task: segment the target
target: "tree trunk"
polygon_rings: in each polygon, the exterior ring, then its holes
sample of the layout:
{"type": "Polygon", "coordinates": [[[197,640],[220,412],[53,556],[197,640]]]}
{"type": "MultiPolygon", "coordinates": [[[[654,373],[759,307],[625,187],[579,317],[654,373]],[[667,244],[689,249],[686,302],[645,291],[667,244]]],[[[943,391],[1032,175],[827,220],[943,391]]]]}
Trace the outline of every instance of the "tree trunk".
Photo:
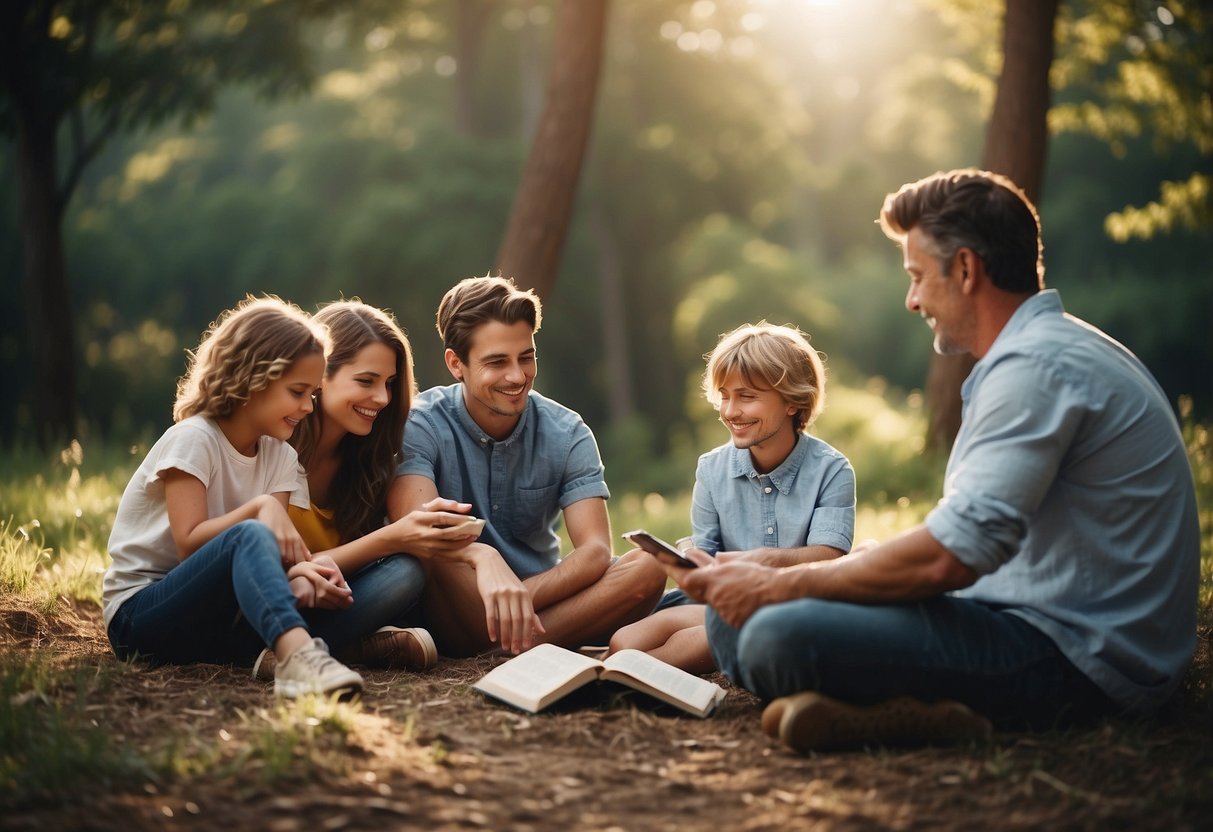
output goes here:
{"type": "MultiPolygon", "coordinates": [[[[984,169],[1006,175],[1018,184],[1033,202],[1038,202],[1041,193],[1048,140],[1047,115],[1050,104],[1049,73],[1054,54],[1054,29],[1059,0],[1008,0],[1004,17],[1003,50],[1004,59],[993,110],[987,131],[982,163],[984,169]]],[[[974,365],[971,354],[932,357],[926,392],[930,409],[927,448],[945,450],[950,448],[960,427],[961,417],[960,387],[974,365]]]]}
{"type": "Polygon", "coordinates": [[[485,24],[492,9],[492,4],[483,0],[459,0],[456,10],[456,127],[463,135],[476,136],[481,128],[477,98],[477,81],[479,73],[480,55],[485,24]]]}
{"type": "Polygon", "coordinates": [[[578,180],[591,129],[598,80],[604,48],[607,0],[566,0],[560,5],[543,111],[495,265],[505,277],[513,277],[520,286],[532,288],[544,299],[550,296],[555,283],[561,253],[567,234],[578,180]]]}
{"type": "Polygon", "coordinates": [[[620,261],[618,242],[601,205],[595,204],[589,206],[589,229],[598,253],[604,349],[608,383],[608,411],[611,424],[620,424],[635,414],[635,400],[630,369],[629,342],[623,271],[620,261]]]}
{"type": "Polygon", "coordinates": [[[33,362],[34,416],[39,442],[46,448],[74,437],[76,430],[75,340],[62,237],[62,222],[65,204],[59,193],[56,157],[56,127],[53,121],[41,118],[25,109],[15,108],[18,125],[17,160],[23,258],[25,306],[33,362]]]}

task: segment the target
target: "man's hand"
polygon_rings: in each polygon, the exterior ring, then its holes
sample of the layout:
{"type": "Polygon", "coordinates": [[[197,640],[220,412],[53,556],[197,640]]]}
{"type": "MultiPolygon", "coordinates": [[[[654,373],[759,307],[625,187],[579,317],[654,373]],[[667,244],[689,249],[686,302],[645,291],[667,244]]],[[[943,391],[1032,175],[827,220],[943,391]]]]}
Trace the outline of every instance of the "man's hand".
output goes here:
{"type": "Polygon", "coordinates": [[[535,610],[530,593],[494,548],[474,543],[469,549],[472,555],[471,563],[476,573],[477,588],[485,608],[487,633],[490,641],[499,643],[501,648],[516,655],[532,647],[534,634],[546,632],[535,610]]]}
{"type": "Polygon", "coordinates": [[[780,570],[742,558],[715,559],[698,549],[689,549],[685,554],[699,564],[698,568],[680,567],[662,563],[664,570],[684,591],[692,599],[712,606],[725,622],[738,629],[760,606],[788,599],[782,597],[778,578],[780,570]]]}
{"type": "Polygon", "coordinates": [[[712,568],[687,570],[686,583],[682,586],[689,596],[701,598],[717,612],[724,621],[734,628],[739,628],[762,606],[787,600],[783,595],[779,569],[743,560],[730,563],[723,563],[712,568]]]}

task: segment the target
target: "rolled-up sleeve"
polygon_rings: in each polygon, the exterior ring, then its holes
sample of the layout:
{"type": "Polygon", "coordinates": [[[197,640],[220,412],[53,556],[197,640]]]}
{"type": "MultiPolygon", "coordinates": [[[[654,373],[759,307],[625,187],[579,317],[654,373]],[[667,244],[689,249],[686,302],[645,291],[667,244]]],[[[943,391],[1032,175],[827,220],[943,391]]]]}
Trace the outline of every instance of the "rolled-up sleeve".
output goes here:
{"type": "Polygon", "coordinates": [[[573,437],[570,445],[559,498],[559,507],[563,509],[574,503],[584,499],[595,498],[609,499],[609,490],[605,481],[605,471],[595,439],[590,429],[584,422],[579,420],[573,430],[573,437]]]}
{"type": "Polygon", "coordinates": [[[832,460],[828,470],[823,478],[817,504],[812,513],[806,545],[825,545],[847,552],[852,547],[855,521],[856,483],[853,468],[845,458],[840,455],[832,460]]]}
{"type": "Polygon", "coordinates": [[[982,575],[994,572],[1018,553],[1030,520],[1053,483],[1085,411],[1080,390],[1081,380],[1069,377],[1035,357],[1013,354],[1000,358],[993,366],[981,368],[980,378],[970,380],[980,384],[980,395],[965,405],[961,428],[950,460],[944,486],[944,496],[924,521],[931,534],[960,561],[982,575]]]}
{"type": "Polygon", "coordinates": [[[440,443],[434,428],[422,412],[413,410],[406,423],[402,452],[402,457],[397,469],[397,476],[418,475],[424,476],[436,482],[438,468],[437,461],[440,454],[440,443]]]}

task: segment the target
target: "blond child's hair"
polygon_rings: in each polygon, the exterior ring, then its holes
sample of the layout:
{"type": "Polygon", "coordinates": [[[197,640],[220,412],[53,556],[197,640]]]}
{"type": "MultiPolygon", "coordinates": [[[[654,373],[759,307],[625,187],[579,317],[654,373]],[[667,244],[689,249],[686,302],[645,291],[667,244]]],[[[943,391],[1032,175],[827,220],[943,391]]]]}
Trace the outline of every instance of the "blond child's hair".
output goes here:
{"type": "Polygon", "coordinates": [[[233,308],[224,311],[209,327],[196,350],[189,352],[187,370],[178,383],[173,415],[175,422],[198,414],[219,418],[229,416],[254,393],[267,387],[302,356],[325,353],[327,338],[324,328],[315,323],[300,308],[273,295],[256,298],[250,295],[233,308]]]}
{"type": "Polygon", "coordinates": [[[729,375],[737,372],[751,385],[773,389],[798,411],[794,414],[794,430],[805,432],[821,412],[825,399],[825,369],[820,355],[810,345],[805,335],[797,327],[772,325],[763,320],[756,324],[745,324],[722,336],[716,347],[708,356],[703,381],[703,390],[706,398],[718,411],[721,405],[720,389],[729,375]]]}

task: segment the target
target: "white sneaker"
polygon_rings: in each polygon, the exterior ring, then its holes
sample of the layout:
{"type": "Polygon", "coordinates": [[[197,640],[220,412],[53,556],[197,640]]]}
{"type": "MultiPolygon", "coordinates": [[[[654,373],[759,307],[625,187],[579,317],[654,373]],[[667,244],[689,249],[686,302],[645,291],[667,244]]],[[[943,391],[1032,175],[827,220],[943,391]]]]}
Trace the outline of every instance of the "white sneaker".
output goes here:
{"type": "Polygon", "coordinates": [[[274,690],[276,697],[295,698],[310,694],[327,695],[338,691],[345,697],[361,693],[363,685],[362,677],[330,656],[325,641],[315,637],[311,643],[297,649],[274,668],[274,690]]]}

